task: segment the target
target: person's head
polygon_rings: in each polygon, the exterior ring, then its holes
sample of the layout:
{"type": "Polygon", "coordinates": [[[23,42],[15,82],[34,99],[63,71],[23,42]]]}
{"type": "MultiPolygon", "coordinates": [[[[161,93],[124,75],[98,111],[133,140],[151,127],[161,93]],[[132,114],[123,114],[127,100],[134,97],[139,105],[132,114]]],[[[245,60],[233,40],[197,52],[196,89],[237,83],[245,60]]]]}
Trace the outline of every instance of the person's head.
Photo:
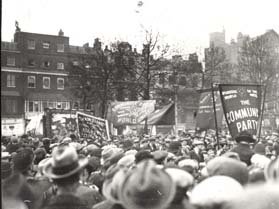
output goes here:
{"type": "Polygon", "coordinates": [[[145,209],[149,208],[156,209],[167,208],[172,201],[174,197],[175,193],[175,184],[170,176],[167,172],[162,169],[158,168],[156,164],[153,160],[144,160],[137,165],[132,171],[127,173],[122,182],[119,192],[121,203],[125,208],[134,209],[145,209]]]}
{"type": "Polygon", "coordinates": [[[149,152],[151,151],[145,150],[141,150],[137,152],[135,156],[135,163],[137,164],[144,160],[151,159],[153,159],[153,155],[149,152]]]}
{"type": "Polygon", "coordinates": [[[243,143],[241,142],[248,143],[254,143],[255,141],[255,140],[252,135],[253,134],[251,134],[247,131],[243,131],[241,132],[236,136],[235,141],[238,143],[243,143]]]}
{"type": "Polygon", "coordinates": [[[240,183],[241,185],[245,185],[248,181],[248,170],[247,166],[243,163],[237,160],[220,156],[222,157],[217,157],[209,161],[206,166],[206,169],[208,176],[215,176],[219,175],[228,176],[234,179],[240,183]]]}
{"type": "Polygon", "coordinates": [[[52,157],[49,162],[50,163],[47,163],[43,170],[43,173],[59,185],[63,186],[63,185],[77,182],[79,179],[80,173],[88,163],[88,159],[86,158],[79,158],[79,157],[76,151],[72,146],[65,145],[61,145],[53,149],[52,157]]]}
{"type": "Polygon", "coordinates": [[[31,148],[21,148],[23,149],[19,149],[15,155],[13,156],[12,160],[13,164],[13,168],[15,172],[20,172],[18,173],[26,174],[32,167],[34,158],[34,154],[31,148]]]}
{"type": "Polygon", "coordinates": [[[20,140],[16,135],[12,135],[11,138],[11,144],[18,144],[20,140]]]}
{"type": "Polygon", "coordinates": [[[176,186],[176,193],[174,198],[172,202],[175,203],[180,203],[184,200],[190,198],[187,196],[187,192],[194,184],[194,180],[193,176],[184,170],[183,170],[179,168],[166,168],[165,170],[171,177],[176,186]]]}
{"type": "Polygon", "coordinates": [[[231,202],[236,196],[242,192],[243,192],[243,188],[237,181],[230,177],[226,176],[214,176],[206,179],[201,182],[197,185],[196,185],[192,191],[190,198],[190,202],[198,209],[222,209],[224,205],[231,202]]]}
{"type": "Polygon", "coordinates": [[[182,148],[181,142],[177,141],[173,141],[169,144],[168,148],[168,152],[172,153],[176,155],[180,155],[181,153],[181,146],[182,148]]]}
{"type": "Polygon", "coordinates": [[[37,148],[34,152],[35,156],[34,163],[36,165],[38,165],[41,160],[45,159],[47,153],[46,152],[44,148],[37,148]]]}

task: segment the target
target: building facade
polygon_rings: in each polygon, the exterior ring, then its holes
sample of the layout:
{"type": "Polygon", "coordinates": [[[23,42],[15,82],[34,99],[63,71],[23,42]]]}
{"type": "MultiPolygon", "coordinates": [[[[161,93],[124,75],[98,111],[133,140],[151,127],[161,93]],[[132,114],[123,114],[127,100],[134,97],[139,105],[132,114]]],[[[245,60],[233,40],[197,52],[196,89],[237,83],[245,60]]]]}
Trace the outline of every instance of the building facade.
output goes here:
{"type": "Polygon", "coordinates": [[[61,30],[57,36],[22,32],[18,29],[14,35],[14,42],[1,42],[1,103],[2,135],[22,135],[25,130],[25,126],[32,117],[42,115],[45,108],[70,109],[71,105],[71,101],[65,85],[67,81],[67,77],[68,59],[67,55],[69,48],[69,38],[64,36],[61,30]]]}

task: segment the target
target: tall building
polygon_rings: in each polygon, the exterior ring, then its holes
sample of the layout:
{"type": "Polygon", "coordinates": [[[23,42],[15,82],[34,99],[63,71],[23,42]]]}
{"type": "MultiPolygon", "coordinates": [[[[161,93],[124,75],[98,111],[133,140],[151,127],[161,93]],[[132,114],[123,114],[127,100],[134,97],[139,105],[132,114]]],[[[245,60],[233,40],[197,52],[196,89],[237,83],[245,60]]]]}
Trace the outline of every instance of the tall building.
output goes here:
{"type": "Polygon", "coordinates": [[[68,63],[69,37],[64,36],[61,30],[58,35],[50,35],[22,32],[18,27],[15,33],[13,42],[1,42],[1,109],[2,135],[9,135],[13,134],[20,135],[24,133],[26,122],[35,116],[42,115],[45,108],[70,109],[71,103],[69,95],[66,87],[68,72],[67,73],[68,63]]]}

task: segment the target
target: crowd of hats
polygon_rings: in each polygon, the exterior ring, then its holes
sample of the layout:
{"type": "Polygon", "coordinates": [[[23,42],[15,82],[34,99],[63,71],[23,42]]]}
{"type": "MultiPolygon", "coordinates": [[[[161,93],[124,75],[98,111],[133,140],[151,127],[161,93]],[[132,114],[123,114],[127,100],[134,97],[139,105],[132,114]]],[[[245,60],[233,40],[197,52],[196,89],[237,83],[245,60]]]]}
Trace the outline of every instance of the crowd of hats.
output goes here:
{"type": "Polygon", "coordinates": [[[32,164],[36,164],[36,174],[54,180],[67,178],[85,169],[89,170],[90,180],[99,188],[101,194],[113,204],[117,204],[126,209],[161,209],[172,208],[173,204],[181,203],[185,200],[183,208],[215,208],[234,209],[239,208],[264,209],[279,208],[279,154],[278,149],[279,137],[275,133],[256,142],[250,134],[244,132],[235,138],[235,142],[228,140],[217,150],[216,143],[211,136],[200,138],[190,134],[179,138],[173,136],[161,137],[163,136],[150,137],[146,136],[141,140],[137,137],[133,137],[123,140],[117,140],[101,145],[92,143],[88,144],[74,141],[68,136],[59,142],[46,138],[40,140],[32,138],[29,144],[21,144],[17,150],[9,149],[9,144],[20,144],[19,138],[13,136],[8,144],[2,144],[2,150],[1,174],[2,180],[8,180],[14,171],[23,173],[31,169],[32,164]],[[242,160],[239,154],[230,150],[229,144],[236,145],[236,143],[245,144],[254,143],[250,166],[242,160]],[[190,156],[199,155],[193,150],[197,148],[203,154],[208,155],[213,150],[213,156],[201,161],[197,158],[190,156]]]}

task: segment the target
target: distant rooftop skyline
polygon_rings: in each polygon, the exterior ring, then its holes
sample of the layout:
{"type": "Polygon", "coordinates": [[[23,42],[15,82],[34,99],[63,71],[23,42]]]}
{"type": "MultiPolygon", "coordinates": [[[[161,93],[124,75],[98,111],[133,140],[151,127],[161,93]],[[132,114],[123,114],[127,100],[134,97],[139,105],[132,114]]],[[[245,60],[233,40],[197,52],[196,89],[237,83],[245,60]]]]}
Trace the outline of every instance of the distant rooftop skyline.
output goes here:
{"type": "Polygon", "coordinates": [[[87,0],[77,1],[61,0],[57,1],[53,0],[2,0],[2,41],[12,41],[15,30],[15,21],[19,21],[19,26],[23,32],[27,32],[54,35],[58,35],[58,31],[62,29],[65,35],[70,38],[70,45],[74,45],[81,46],[88,42],[92,46],[95,38],[100,38],[105,45],[116,40],[127,41],[135,48],[141,50],[144,39],[144,29],[152,29],[154,33],[159,32],[161,36],[161,42],[169,44],[173,50],[173,54],[186,54],[194,52],[202,53],[204,48],[208,47],[209,43],[209,34],[213,32],[222,32],[225,28],[226,36],[226,42],[230,43],[231,38],[236,40],[238,32],[254,37],[263,34],[266,30],[273,29],[278,33],[279,31],[279,15],[278,11],[279,5],[279,0],[236,0],[232,1],[216,0],[145,0],[141,1],[135,0],[87,0]]]}

